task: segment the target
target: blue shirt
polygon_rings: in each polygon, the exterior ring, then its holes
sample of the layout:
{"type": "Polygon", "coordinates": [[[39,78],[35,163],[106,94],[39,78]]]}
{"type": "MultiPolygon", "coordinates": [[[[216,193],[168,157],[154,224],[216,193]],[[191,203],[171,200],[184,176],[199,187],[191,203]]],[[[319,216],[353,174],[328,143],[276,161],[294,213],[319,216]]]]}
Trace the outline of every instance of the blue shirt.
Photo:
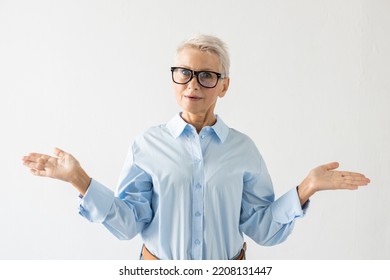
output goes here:
{"type": "Polygon", "coordinates": [[[149,251],[161,259],[232,259],[240,252],[244,239],[244,234],[262,245],[275,245],[285,240],[292,231],[295,219],[304,215],[306,208],[302,209],[295,187],[275,201],[272,183],[264,161],[253,141],[246,135],[228,127],[218,116],[215,125],[204,127],[199,134],[193,126],[187,123],[178,114],[166,124],[151,128],[137,138],[132,145],[120,177],[119,183],[116,193],[93,179],[85,195],[80,202],[80,214],[93,222],[100,222],[119,239],[131,239],[139,233],[149,251]]]}

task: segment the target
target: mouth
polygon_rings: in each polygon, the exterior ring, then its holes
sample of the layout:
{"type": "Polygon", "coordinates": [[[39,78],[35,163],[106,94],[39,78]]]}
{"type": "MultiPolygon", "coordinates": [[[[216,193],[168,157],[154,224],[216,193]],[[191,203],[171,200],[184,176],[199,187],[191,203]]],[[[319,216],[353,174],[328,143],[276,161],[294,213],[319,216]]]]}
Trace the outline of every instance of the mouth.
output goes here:
{"type": "Polygon", "coordinates": [[[201,97],[193,95],[184,95],[185,98],[191,100],[192,101],[196,101],[202,99],[201,97]]]}

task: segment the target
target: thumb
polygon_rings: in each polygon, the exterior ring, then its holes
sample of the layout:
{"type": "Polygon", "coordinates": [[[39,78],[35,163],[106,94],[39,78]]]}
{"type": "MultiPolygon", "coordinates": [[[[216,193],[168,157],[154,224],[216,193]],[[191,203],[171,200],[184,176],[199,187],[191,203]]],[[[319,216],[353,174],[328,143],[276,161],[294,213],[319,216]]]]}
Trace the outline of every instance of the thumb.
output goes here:
{"type": "Polygon", "coordinates": [[[54,149],[54,154],[59,157],[63,157],[65,154],[66,153],[62,150],[56,147],[54,149]]]}
{"type": "Polygon", "coordinates": [[[323,166],[327,171],[332,170],[333,170],[339,167],[339,163],[337,162],[332,162],[324,165],[323,166]]]}

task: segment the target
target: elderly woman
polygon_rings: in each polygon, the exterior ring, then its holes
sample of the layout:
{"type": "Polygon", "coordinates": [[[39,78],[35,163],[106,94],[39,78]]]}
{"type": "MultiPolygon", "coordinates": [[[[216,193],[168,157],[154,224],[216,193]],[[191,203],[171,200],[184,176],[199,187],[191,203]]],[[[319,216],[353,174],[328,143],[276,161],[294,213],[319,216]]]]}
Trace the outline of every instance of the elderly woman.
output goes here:
{"type": "Polygon", "coordinates": [[[228,127],[214,111],[218,98],[224,97],[229,87],[229,58],[224,42],[213,36],[198,35],[182,43],[177,50],[175,66],[171,68],[173,85],[177,101],[183,110],[165,124],[153,127],[137,138],[132,145],[120,177],[120,182],[115,194],[86,173],[72,155],[56,148],[55,157],[34,153],[23,158],[24,164],[29,167],[34,175],[50,177],[70,182],[80,193],[80,214],[92,222],[99,222],[120,239],[130,239],[140,233],[144,243],[141,254],[142,259],[245,259],[244,233],[260,245],[273,245],[283,242],[292,231],[295,220],[305,214],[310,196],[321,190],[344,189],[355,189],[369,183],[369,179],[359,173],[336,171],[338,163],[329,163],[313,169],[301,184],[275,200],[272,183],[263,158],[250,138],[236,130],[228,127]]]}

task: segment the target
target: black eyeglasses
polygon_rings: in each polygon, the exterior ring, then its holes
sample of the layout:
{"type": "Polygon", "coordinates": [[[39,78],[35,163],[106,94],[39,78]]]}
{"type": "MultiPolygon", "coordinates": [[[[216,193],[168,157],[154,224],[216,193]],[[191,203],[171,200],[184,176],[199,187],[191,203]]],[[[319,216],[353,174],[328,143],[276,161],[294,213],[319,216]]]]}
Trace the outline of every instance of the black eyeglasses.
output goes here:
{"type": "Polygon", "coordinates": [[[198,83],[202,86],[206,88],[214,88],[217,84],[219,79],[223,79],[222,74],[220,73],[215,72],[211,71],[194,71],[186,68],[180,67],[171,67],[172,77],[173,82],[177,83],[178,84],[186,84],[192,80],[194,76],[196,76],[198,83]]]}

